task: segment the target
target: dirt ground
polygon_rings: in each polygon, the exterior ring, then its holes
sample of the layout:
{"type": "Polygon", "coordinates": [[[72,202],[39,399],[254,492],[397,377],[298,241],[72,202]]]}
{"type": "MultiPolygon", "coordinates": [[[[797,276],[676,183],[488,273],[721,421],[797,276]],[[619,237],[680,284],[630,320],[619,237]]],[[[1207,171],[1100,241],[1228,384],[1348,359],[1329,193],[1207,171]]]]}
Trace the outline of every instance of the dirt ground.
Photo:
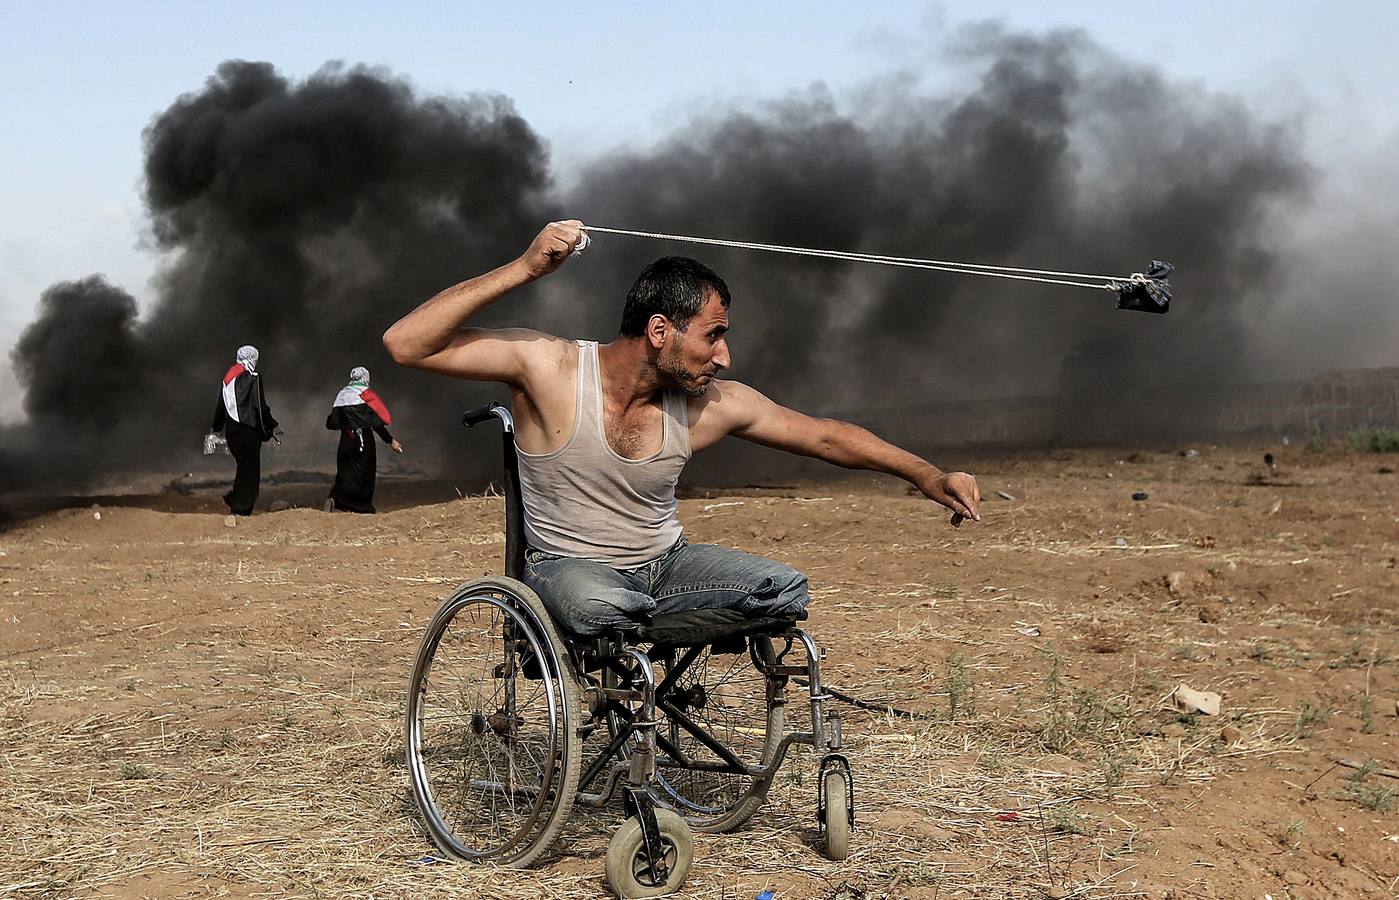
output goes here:
{"type": "MultiPolygon", "coordinates": [[[[1399,779],[1399,670],[1399,461],[1391,456],[1308,451],[1283,448],[1065,450],[975,455],[954,461],[978,475],[987,498],[984,523],[952,530],[940,510],[891,480],[856,475],[789,486],[690,493],[681,510],[690,536],[780,558],[810,573],[815,593],[808,628],[828,651],[827,680],[847,692],[928,715],[912,720],[843,707],[856,775],[857,824],[848,861],[829,863],[815,851],[814,759],[791,759],[766,809],[738,834],[697,836],[697,857],[683,896],[742,899],[771,888],[779,899],[908,897],[1399,897],[1399,779]],[[1171,704],[1179,683],[1223,695],[1220,715],[1184,714],[1171,704]],[[1278,454],[1276,473],[1263,467],[1263,449],[1278,454]]],[[[501,568],[501,503],[497,497],[457,497],[448,485],[383,484],[380,516],[356,517],[297,507],[225,524],[216,489],[111,498],[10,520],[0,545],[0,896],[283,896],[604,897],[602,850],[621,813],[576,813],[556,850],[527,872],[436,862],[408,797],[400,718],[411,656],[436,602],[460,582],[501,568]]],[[[266,488],[262,500],[314,505],[326,488],[313,479],[266,488]]]]}

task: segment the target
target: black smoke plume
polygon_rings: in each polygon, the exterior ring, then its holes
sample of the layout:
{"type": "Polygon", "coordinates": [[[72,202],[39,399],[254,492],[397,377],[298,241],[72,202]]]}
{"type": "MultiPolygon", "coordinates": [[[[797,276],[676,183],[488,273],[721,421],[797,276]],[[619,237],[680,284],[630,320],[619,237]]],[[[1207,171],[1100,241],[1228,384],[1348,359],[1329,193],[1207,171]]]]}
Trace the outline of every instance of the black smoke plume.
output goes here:
{"type": "Polygon", "coordinates": [[[25,406],[37,424],[56,414],[82,430],[97,433],[108,430],[136,410],[122,408],[120,384],[131,371],[139,372],[143,362],[142,346],[136,335],[137,304],[134,298],[97,275],[80,281],[59,283],[48,289],[39,300],[40,318],[27,328],[14,350],[19,376],[28,386],[25,406]]]}
{"type": "Polygon", "coordinates": [[[210,419],[220,379],[241,343],[256,344],[273,407],[305,409],[305,415],[279,415],[291,432],[320,429],[329,401],[354,365],[367,365],[403,421],[442,421],[462,403],[461,392],[441,383],[427,384],[393,368],[378,339],[395,317],[444,286],[516,254],[543,218],[543,196],[549,182],[545,146],[507,100],[497,96],[419,97],[405,80],[374,69],[330,65],[303,82],[292,82],[266,63],[226,62],[199,92],[180,97],[145,130],[145,197],[155,244],[166,256],[149,314],[137,323],[133,299],[97,279],[56,286],[45,295],[38,320],[28,327],[13,353],[33,431],[20,430],[13,456],[29,459],[24,476],[75,481],[106,470],[137,468],[187,456],[210,419]],[[39,447],[38,430],[64,445],[86,438],[60,465],[39,447]]]}
{"type": "Polygon", "coordinates": [[[146,353],[137,332],[137,304],[133,297],[96,275],[83,280],[54,284],[40,298],[38,319],[27,327],[12,352],[18,378],[26,385],[25,408],[30,419],[22,426],[9,426],[0,431],[0,492],[39,482],[81,483],[104,453],[104,445],[129,422],[157,428],[162,414],[125,389],[135,373],[141,373],[146,353]]]}
{"type": "Polygon", "coordinates": [[[1278,268],[1270,223],[1305,200],[1312,177],[1291,128],[1263,120],[1237,101],[1173,83],[1151,68],[1124,61],[1076,31],[1029,37],[986,24],[961,31],[953,51],[976,79],[953,93],[902,76],[846,91],[819,85],[793,96],[684,120],[653,148],[615,151],[583,169],[567,194],[552,190],[545,145],[504,99],[495,96],[425,97],[382,70],[333,66],[295,83],[264,63],[226,62],[201,91],[177,99],[145,132],[147,201],[155,243],[167,256],[148,315],[133,322],[129,302],[93,280],[54,288],[15,353],[31,422],[93,435],[72,475],[185,455],[209,416],[217,380],[241,342],[260,346],[274,408],[304,403],[306,415],[278,417],[298,429],[319,429],[323,404],[350,366],[366,363],[417,443],[456,440],[453,412],[490,392],[391,368],[378,343],[383,327],[436,290],[513,258],[547,219],[570,214],[595,224],[888,254],[1126,275],[1156,257],[1177,263],[1174,308],[1166,318],[1118,312],[1109,293],[604,236],[556,275],[491,309],[489,322],[524,324],[572,336],[612,338],[627,287],[647,260],[675,251],[697,256],[724,274],[734,292],[734,374],[790,405],[818,411],[928,404],[965,398],[1052,393],[1063,359],[1076,356],[1076,373],[1152,391],[1240,377],[1250,343],[1250,318],[1269,309],[1278,268]],[[116,359],[125,401],[115,418],[94,418],[108,382],[72,371],[116,359]]]}
{"type": "MultiPolygon", "coordinates": [[[[840,102],[824,87],[749,111],[698,118],[654,149],[616,155],[592,167],[567,205],[604,225],[882,254],[1110,274],[1142,271],[1152,257],[1175,261],[1177,305],[1165,319],[1116,311],[1107,292],[697,247],[735,289],[731,343],[740,376],[801,406],[829,409],[923,405],[968,398],[1052,393],[1062,360],[1080,347],[1105,346],[1090,374],[1152,390],[1238,378],[1250,340],[1250,302],[1268,302],[1277,260],[1267,244],[1270,215],[1305,195],[1310,175],[1289,129],[1260,122],[1237,102],[1173,85],[1153,70],[1125,63],[1076,32],[1031,39],[986,26],[964,32],[959,53],[982,74],[971,90],[951,96],[884,81],[875,103],[840,102]]],[[[661,245],[643,246],[603,235],[594,261],[615,290],[661,245]]]]}

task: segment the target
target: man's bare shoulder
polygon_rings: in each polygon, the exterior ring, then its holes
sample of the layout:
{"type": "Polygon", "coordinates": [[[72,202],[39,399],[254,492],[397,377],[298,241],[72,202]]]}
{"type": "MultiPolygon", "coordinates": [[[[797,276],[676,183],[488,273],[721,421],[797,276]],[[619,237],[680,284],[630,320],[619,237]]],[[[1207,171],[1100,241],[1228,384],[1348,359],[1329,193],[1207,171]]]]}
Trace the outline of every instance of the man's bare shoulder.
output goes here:
{"type": "Polygon", "coordinates": [[[756,402],[767,402],[768,398],[759,391],[745,383],[731,380],[720,380],[716,379],[710,387],[718,392],[717,402],[728,405],[732,409],[743,407],[756,402]]]}
{"type": "Polygon", "coordinates": [[[510,339],[520,342],[522,351],[530,356],[532,360],[551,366],[576,359],[578,346],[576,341],[528,328],[510,328],[501,330],[510,334],[510,339]]]}
{"type": "Polygon", "coordinates": [[[745,400],[757,392],[750,387],[738,381],[714,379],[701,396],[688,398],[688,403],[691,421],[701,416],[708,415],[716,416],[723,415],[743,404],[745,400]]]}
{"type": "Polygon", "coordinates": [[[522,327],[482,328],[467,327],[462,329],[463,334],[472,335],[477,338],[518,344],[522,351],[544,355],[560,352],[569,347],[576,346],[576,342],[534,329],[522,327]]]}
{"type": "Polygon", "coordinates": [[[725,435],[742,429],[750,422],[763,404],[769,402],[759,391],[741,382],[715,379],[701,396],[690,399],[688,409],[692,444],[697,449],[710,445],[725,435]]]}
{"type": "Polygon", "coordinates": [[[462,331],[464,338],[470,343],[478,345],[491,344],[508,349],[509,354],[519,361],[520,366],[531,373],[548,375],[577,360],[577,342],[537,330],[520,327],[502,328],[467,328],[462,331]]]}

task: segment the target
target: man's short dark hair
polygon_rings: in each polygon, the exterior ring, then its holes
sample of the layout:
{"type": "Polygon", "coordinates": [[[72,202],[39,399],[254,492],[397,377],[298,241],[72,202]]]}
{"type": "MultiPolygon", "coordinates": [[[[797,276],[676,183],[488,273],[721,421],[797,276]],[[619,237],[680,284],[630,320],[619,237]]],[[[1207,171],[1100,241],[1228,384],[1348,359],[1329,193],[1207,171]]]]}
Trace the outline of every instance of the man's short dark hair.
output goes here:
{"type": "Polygon", "coordinates": [[[620,331],[623,336],[637,337],[642,336],[651,317],[657,314],[663,315],[683,332],[702,309],[707,289],[716,292],[725,308],[730,305],[731,295],[723,279],[702,263],[687,257],[671,256],[657,259],[643,270],[626,297],[620,331]]]}

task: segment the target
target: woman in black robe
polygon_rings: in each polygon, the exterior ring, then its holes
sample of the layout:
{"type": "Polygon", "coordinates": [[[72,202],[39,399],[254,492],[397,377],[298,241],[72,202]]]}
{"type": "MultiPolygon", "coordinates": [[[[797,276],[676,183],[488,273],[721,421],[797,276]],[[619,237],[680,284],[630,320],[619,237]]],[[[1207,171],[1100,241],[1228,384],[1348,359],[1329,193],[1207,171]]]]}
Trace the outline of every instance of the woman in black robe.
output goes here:
{"type": "Polygon", "coordinates": [[[369,371],[362,366],[351,370],[349,384],[338,393],[326,422],[327,429],[340,431],[336,479],[324,508],[328,512],[339,510],[369,514],[374,513],[373,496],[375,489],[377,460],[373,434],[377,435],[397,453],[403,453],[403,448],[387,429],[392,418],[385,404],[369,387],[369,371]]]}
{"type": "Polygon", "coordinates": [[[211,433],[223,433],[236,464],[236,474],[231,490],[222,496],[231,514],[242,516],[250,516],[260,490],[260,461],[261,445],[274,437],[278,425],[266,402],[262,380],[256,370],[259,358],[258,350],[249,344],[238,349],[235,363],[224,376],[211,427],[211,433]]]}

